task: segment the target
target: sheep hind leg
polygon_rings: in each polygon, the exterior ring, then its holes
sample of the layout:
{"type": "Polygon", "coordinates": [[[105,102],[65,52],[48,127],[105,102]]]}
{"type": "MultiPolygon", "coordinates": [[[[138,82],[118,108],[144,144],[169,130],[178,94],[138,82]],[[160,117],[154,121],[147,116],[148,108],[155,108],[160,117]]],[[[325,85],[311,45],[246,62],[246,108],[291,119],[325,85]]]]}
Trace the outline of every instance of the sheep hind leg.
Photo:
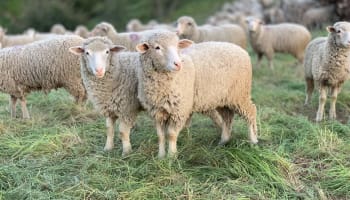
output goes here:
{"type": "Polygon", "coordinates": [[[336,104],[337,96],[339,92],[337,91],[339,91],[338,87],[333,87],[331,91],[331,99],[330,106],[329,115],[329,119],[334,120],[336,119],[336,104]]]}
{"type": "Polygon", "coordinates": [[[254,104],[249,100],[248,102],[237,106],[239,114],[246,120],[249,126],[248,137],[249,135],[249,141],[253,144],[259,143],[258,142],[257,135],[258,135],[256,118],[257,116],[257,112],[255,104],[254,104]]]}
{"type": "Polygon", "coordinates": [[[230,109],[226,108],[218,108],[217,110],[222,118],[222,130],[221,139],[219,143],[219,145],[224,145],[228,143],[230,141],[231,137],[232,125],[233,123],[234,111],[230,109]]]}
{"type": "Polygon", "coordinates": [[[25,97],[21,97],[21,105],[22,115],[24,119],[29,119],[30,117],[27,107],[26,103],[26,99],[25,97]]]}
{"type": "Polygon", "coordinates": [[[203,114],[211,118],[212,120],[218,128],[221,128],[223,125],[223,119],[221,115],[218,111],[219,110],[209,110],[211,111],[207,111],[203,112],[203,114]]]}
{"type": "Polygon", "coordinates": [[[263,53],[262,55],[262,53],[258,53],[257,56],[257,62],[256,67],[259,68],[260,68],[262,60],[263,53]]]}
{"type": "Polygon", "coordinates": [[[9,100],[10,104],[10,110],[11,116],[12,118],[16,118],[16,109],[17,99],[16,97],[11,95],[10,98],[10,102],[9,100]]]}
{"type": "Polygon", "coordinates": [[[107,136],[106,143],[104,149],[104,151],[109,151],[113,149],[114,147],[114,138],[115,124],[116,118],[112,117],[107,117],[106,120],[106,124],[107,130],[106,134],[107,136]]]}
{"type": "Polygon", "coordinates": [[[314,80],[309,78],[307,78],[305,79],[306,83],[306,96],[304,106],[305,104],[305,106],[309,104],[311,100],[313,91],[314,89],[314,80]]]}
{"type": "Polygon", "coordinates": [[[321,86],[320,89],[319,103],[318,110],[316,116],[316,120],[314,121],[318,122],[322,121],[323,118],[324,108],[326,102],[327,96],[327,92],[325,87],[321,86]]]}
{"type": "Polygon", "coordinates": [[[122,156],[125,156],[131,153],[132,149],[132,147],[130,141],[130,132],[133,125],[131,125],[121,120],[120,119],[119,128],[119,137],[122,143],[122,156]]]}

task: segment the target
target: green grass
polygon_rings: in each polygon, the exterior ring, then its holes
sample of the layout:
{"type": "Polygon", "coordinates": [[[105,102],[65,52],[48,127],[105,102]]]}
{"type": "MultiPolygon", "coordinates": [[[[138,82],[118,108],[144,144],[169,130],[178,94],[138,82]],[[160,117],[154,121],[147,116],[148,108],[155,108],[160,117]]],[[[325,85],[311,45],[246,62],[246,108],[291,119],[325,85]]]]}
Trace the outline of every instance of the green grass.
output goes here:
{"type": "MultiPolygon", "coordinates": [[[[140,116],[131,136],[133,148],[133,153],[127,157],[121,157],[121,142],[116,139],[116,148],[108,153],[103,151],[105,139],[105,120],[95,112],[90,104],[82,106],[75,105],[71,97],[63,90],[53,91],[48,96],[38,92],[30,95],[28,99],[28,107],[32,116],[31,120],[11,119],[8,107],[8,95],[0,94],[0,199],[350,199],[350,144],[350,126],[349,122],[350,104],[350,84],[346,83],[338,99],[337,106],[338,121],[325,121],[319,124],[314,122],[317,105],[317,91],[309,107],[304,108],[304,85],[302,68],[293,66],[295,59],[287,55],[277,54],[275,60],[275,69],[272,73],[265,60],[259,69],[254,68],[253,91],[253,99],[257,106],[260,144],[256,145],[248,144],[246,123],[236,116],[233,131],[233,139],[227,146],[218,146],[219,138],[219,131],[208,118],[199,115],[195,115],[190,128],[182,131],[178,142],[179,154],[177,159],[157,159],[157,139],[152,121],[145,113],[140,116]]],[[[250,52],[255,65],[255,55],[250,52]]]]}

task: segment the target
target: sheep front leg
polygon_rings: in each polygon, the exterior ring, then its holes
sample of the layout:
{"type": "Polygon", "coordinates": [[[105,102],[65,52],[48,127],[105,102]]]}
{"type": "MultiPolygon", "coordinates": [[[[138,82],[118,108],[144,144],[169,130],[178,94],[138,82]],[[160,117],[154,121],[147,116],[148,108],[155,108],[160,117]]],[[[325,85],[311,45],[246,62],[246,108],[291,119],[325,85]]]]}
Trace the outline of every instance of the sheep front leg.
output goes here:
{"type": "Polygon", "coordinates": [[[336,102],[339,89],[338,87],[333,87],[331,91],[331,99],[330,106],[329,115],[329,119],[333,120],[336,119],[336,102]]]}
{"type": "Polygon", "coordinates": [[[177,140],[179,133],[181,130],[181,128],[177,126],[169,126],[167,130],[168,136],[168,156],[170,157],[172,157],[176,156],[177,152],[177,140]]]}
{"type": "Polygon", "coordinates": [[[316,117],[316,122],[320,122],[322,120],[324,111],[324,108],[327,96],[327,92],[325,87],[321,86],[320,87],[320,92],[319,101],[319,105],[316,117]]]}
{"type": "Polygon", "coordinates": [[[113,149],[114,145],[114,131],[116,130],[114,130],[116,118],[111,117],[107,117],[106,120],[106,126],[107,130],[106,134],[107,136],[106,143],[104,149],[104,151],[109,151],[113,149]]]}
{"type": "Polygon", "coordinates": [[[12,118],[16,118],[16,107],[17,99],[16,97],[11,95],[10,98],[10,110],[11,116],[12,118]]]}
{"type": "Polygon", "coordinates": [[[132,127],[132,125],[128,125],[128,124],[121,120],[119,126],[119,132],[120,132],[119,136],[122,142],[122,148],[123,148],[122,152],[122,156],[125,156],[131,153],[132,149],[132,147],[130,141],[130,131],[132,127]]]}
{"type": "Polygon", "coordinates": [[[30,118],[28,110],[26,105],[26,101],[25,97],[22,97],[21,100],[21,105],[22,115],[24,119],[28,119],[30,118]]]}
{"type": "Polygon", "coordinates": [[[306,83],[306,96],[304,105],[308,105],[310,103],[312,95],[314,88],[314,80],[309,78],[307,78],[305,79],[306,83]]]}
{"type": "Polygon", "coordinates": [[[257,53],[257,62],[256,66],[258,69],[261,65],[263,54],[261,53],[257,53]]]}
{"type": "Polygon", "coordinates": [[[156,127],[158,138],[158,143],[159,147],[158,156],[160,158],[164,158],[166,153],[165,152],[165,132],[162,124],[160,123],[162,122],[156,122],[156,127]]]}

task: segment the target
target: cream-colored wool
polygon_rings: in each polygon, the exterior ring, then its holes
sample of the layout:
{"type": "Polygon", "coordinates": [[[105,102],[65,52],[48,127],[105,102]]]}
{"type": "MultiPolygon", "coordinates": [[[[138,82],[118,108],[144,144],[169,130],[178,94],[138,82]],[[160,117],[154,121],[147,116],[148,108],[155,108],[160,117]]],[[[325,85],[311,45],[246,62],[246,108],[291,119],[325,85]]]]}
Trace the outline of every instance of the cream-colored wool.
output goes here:
{"type": "Polygon", "coordinates": [[[247,48],[247,41],[246,34],[242,27],[238,25],[232,24],[226,24],[218,26],[204,25],[206,26],[198,26],[193,18],[188,16],[181,16],[177,21],[177,30],[180,38],[188,39],[193,41],[197,43],[209,41],[217,41],[228,42],[236,44],[240,46],[245,49],[247,48]]]}
{"type": "Polygon", "coordinates": [[[51,27],[50,32],[51,33],[61,35],[63,35],[67,32],[65,27],[61,24],[55,24],[51,27]]]}
{"type": "Polygon", "coordinates": [[[248,17],[247,20],[249,33],[249,37],[250,43],[254,51],[257,55],[258,60],[257,67],[259,67],[261,63],[262,56],[266,56],[269,62],[270,69],[273,69],[273,62],[272,62],[275,52],[288,53],[292,55],[298,59],[299,63],[303,63],[305,49],[307,45],[311,39],[311,34],[304,26],[296,24],[288,23],[284,23],[272,25],[263,25],[263,23],[260,19],[252,17],[248,17]]]}
{"type": "Polygon", "coordinates": [[[6,35],[6,30],[4,30],[1,26],[0,29],[0,44],[1,48],[9,47],[13,46],[17,46],[26,44],[30,43],[34,41],[34,37],[33,34],[26,34],[10,35],[6,35]]]}
{"type": "Polygon", "coordinates": [[[75,34],[83,38],[88,38],[89,36],[89,31],[86,26],[82,25],[78,25],[75,30],[74,33],[75,34]]]}
{"type": "MultiPolygon", "coordinates": [[[[84,53],[81,54],[81,75],[88,94],[89,99],[92,101],[96,109],[107,118],[107,138],[105,148],[105,150],[111,150],[114,145],[114,131],[115,121],[119,118],[120,122],[119,126],[120,136],[123,146],[123,155],[126,155],[131,152],[131,146],[129,137],[131,128],[134,126],[137,115],[142,109],[142,108],[137,97],[137,83],[136,68],[140,66],[139,54],[136,52],[113,52],[108,55],[105,75],[101,78],[97,78],[89,69],[87,59],[84,53]]],[[[92,37],[85,40],[82,46],[83,49],[91,53],[111,48],[115,45],[108,39],[103,37],[92,37]]]]}
{"type": "Polygon", "coordinates": [[[168,54],[170,47],[177,47],[179,40],[175,33],[169,32],[158,32],[148,37],[142,44],[138,46],[138,50],[142,52],[141,59],[142,68],[138,72],[139,83],[138,96],[142,104],[148,111],[155,120],[159,142],[159,157],[165,156],[165,133],[168,134],[169,147],[168,154],[172,155],[176,153],[176,142],[178,134],[185,124],[187,118],[194,112],[203,112],[212,111],[216,109],[221,115],[224,121],[223,126],[222,143],[228,142],[230,136],[232,119],[235,112],[243,116],[249,122],[250,138],[253,143],[257,143],[256,109],[250,98],[252,71],[250,60],[248,53],[238,46],[229,43],[211,42],[196,44],[184,50],[181,56],[182,64],[180,71],[175,71],[169,70],[169,63],[173,63],[168,54]]]}
{"type": "Polygon", "coordinates": [[[309,104],[315,84],[320,93],[319,100],[319,106],[316,117],[317,123],[323,119],[324,107],[327,96],[327,89],[329,89],[331,97],[331,103],[329,113],[329,119],[336,119],[336,100],[339,93],[344,82],[349,78],[350,72],[350,23],[346,22],[337,22],[332,26],[327,28],[329,32],[328,37],[317,38],[310,42],[306,49],[304,66],[305,70],[306,90],[306,97],[305,104],[309,104]]]}
{"type": "Polygon", "coordinates": [[[50,40],[40,41],[29,44],[16,47],[5,48],[0,51],[0,72],[1,74],[0,91],[10,94],[12,100],[11,111],[11,115],[15,118],[16,108],[16,103],[17,99],[21,99],[23,118],[29,118],[29,114],[26,105],[26,96],[32,91],[41,90],[48,93],[51,89],[64,88],[73,96],[74,96],[77,102],[83,102],[86,98],[86,93],[80,75],[80,70],[79,59],[69,53],[68,48],[72,46],[81,44],[83,39],[77,36],[62,36],[50,40]]]}

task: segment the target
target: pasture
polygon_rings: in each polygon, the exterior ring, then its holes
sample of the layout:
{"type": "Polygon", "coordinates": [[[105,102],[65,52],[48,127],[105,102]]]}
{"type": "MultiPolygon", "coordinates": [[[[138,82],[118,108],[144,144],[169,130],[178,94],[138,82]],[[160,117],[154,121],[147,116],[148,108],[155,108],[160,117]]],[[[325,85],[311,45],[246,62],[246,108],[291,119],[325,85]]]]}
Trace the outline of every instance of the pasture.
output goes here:
{"type": "MultiPolygon", "coordinates": [[[[325,121],[316,125],[314,120],[318,104],[318,94],[315,90],[311,105],[307,107],[303,106],[305,95],[305,86],[302,66],[295,67],[295,59],[288,55],[277,54],[274,60],[275,70],[270,70],[265,59],[261,68],[254,68],[253,77],[253,99],[258,109],[258,128],[260,141],[258,145],[252,145],[248,143],[246,123],[238,116],[235,117],[231,142],[225,146],[218,146],[219,138],[219,129],[214,126],[210,119],[201,115],[195,115],[190,128],[182,130],[178,143],[179,154],[177,159],[157,159],[157,135],[151,119],[144,113],[139,117],[131,135],[133,153],[126,157],[121,157],[121,142],[115,137],[116,147],[112,152],[103,152],[105,138],[105,119],[94,111],[91,104],[81,106],[74,104],[73,99],[63,90],[53,91],[47,95],[37,92],[28,96],[28,107],[32,118],[28,120],[10,118],[8,103],[8,95],[0,94],[0,199],[151,199],[350,199],[350,91],[350,82],[346,83],[337,100],[337,121],[325,121]]],[[[257,57],[250,51],[254,65],[257,57]]],[[[314,32],[313,35],[324,35],[326,32],[314,32]]]]}

